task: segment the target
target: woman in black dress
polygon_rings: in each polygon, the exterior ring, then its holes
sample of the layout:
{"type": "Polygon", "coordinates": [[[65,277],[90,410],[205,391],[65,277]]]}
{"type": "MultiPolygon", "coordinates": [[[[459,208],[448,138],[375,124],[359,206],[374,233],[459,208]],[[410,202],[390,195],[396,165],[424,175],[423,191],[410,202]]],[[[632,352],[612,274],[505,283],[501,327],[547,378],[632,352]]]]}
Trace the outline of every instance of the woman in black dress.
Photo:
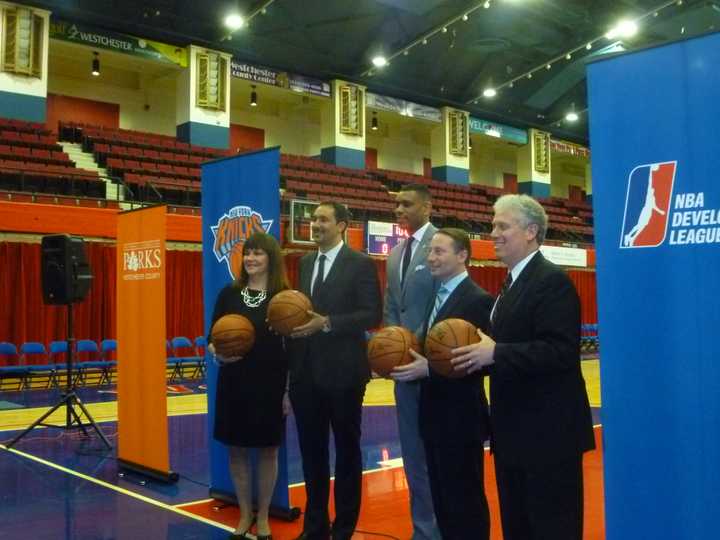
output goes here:
{"type": "MultiPolygon", "coordinates": [[[[284,419],[289,402],[285,393],[288,366],[281,337],[269,331],[266,322],[267,305],[272,296],[288,287],[280,247],[273,236],[263,233],[253,233],[244,244],[240,277],[220,291],[215,304],[212,324],[224,315],[233,313],[243,315],[251,321],[255,329],[255,342],[253,347],[242,359],[216,357],[221,366],[218,373],[214,438],[228,446],[231,473],[235,487],[241,519],[231,538],[244,538],[256,520],[257,526],[257,539],[271,539],[268,517],[269,506],[277,476],[277,456],[284,430],[284,419]],[[257,483],[258,487],[257,516],[253,518],[252,511],[249,448],[258,448],[257,483]]],[[[215,355],[214,346],[210,342],[209,351],[215,355]]]]}

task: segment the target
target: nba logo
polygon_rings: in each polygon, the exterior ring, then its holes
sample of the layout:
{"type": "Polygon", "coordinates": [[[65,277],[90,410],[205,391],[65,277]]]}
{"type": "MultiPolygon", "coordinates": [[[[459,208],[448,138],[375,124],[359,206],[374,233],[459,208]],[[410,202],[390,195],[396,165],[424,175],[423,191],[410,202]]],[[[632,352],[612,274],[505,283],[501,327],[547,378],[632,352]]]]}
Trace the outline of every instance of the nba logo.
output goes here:
{"type": "Polygon", "coordinates": [[[636,167],[630,172],[628,184],[620,246],[622,248],[655,247],[663,243],[666,233],[677,161],[641,165],[636,167]]]}

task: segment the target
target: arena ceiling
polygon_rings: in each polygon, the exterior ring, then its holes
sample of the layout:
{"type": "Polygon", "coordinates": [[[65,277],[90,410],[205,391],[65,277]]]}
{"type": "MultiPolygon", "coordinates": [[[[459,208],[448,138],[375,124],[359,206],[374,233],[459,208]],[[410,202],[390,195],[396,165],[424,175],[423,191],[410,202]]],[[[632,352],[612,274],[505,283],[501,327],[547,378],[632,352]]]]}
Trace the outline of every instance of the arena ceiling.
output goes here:
{"type": "Polygon", "coordinates": [[[370,91],[434,106],[451,105],[467,110],[477,117],[523,127],[534,126],[551,131],[559,137],[587,143],[585,65],[601,55],[690,37],[720,29],[720,1],[698,0],[439,0],[52,0],[25,2],[48,9],[59,16],[113,30],[183,46],[192,42],[226,51],[245,61],[325,79],[341,78],[366,84],[370,91]],[[638,19],[638,33],[632,38],[605,38],[605,33],[621,19],[638,19]],[[251,20],[244,28],[231,33],[223,24],[224,17],[235,10],[251,20]],[[372,57],[381,54],[391,59],[386,68],[372,69],[372,57]],[[564,117],[573,108],[579,115],[579,120],[571,124],[564,117]],[[482,97],[485,88],[497,88],[495,98],[482,97]]]}

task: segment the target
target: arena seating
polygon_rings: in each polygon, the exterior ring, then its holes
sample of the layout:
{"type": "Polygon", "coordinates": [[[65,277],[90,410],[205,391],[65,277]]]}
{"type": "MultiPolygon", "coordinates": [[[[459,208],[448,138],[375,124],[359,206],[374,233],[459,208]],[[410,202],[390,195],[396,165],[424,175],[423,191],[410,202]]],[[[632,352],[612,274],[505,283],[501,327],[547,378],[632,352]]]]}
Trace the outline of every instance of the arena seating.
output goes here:
{"type": "Polygon", "coordinates": [[[96,172],[77,168],[50,132],[41,124],[0,118],[0,189],[11,191],[75,195],[85,197],[105,197],[105,185],[96,172]]]}
{"type": "MultiPolygon", "coordinates": [[[[469,228],[477,234],[491,231],[492,203],[506,191],[502,188],[477,184],[465,185],[450,184],[419,175],[383,169],[358,170],[340,167],[309,157],[282,153],[280,176],[282,201],[286,210],[288,201],[294,198],[343,202],[349,206],[357,219],[393,220],[395,204],[391,194],[407,183],[420,183],[428,186],[433,196],[433,220],[439,224],[469,228]]],[[[160,201],[189,208],[200,206],[200,163],[233,154],[234,150],[219,149],[187,144],[171,136],[69,122],[60,122],[58,131],[61,139],[82,144],[84,150],[93,154],[98,164],[107,168],[110,177],[129,186],[132,200],[155,202],[160,201]]],[[[0,119],[0,189],[60,195],[104,196],[104,185],[95,172],[76,168],[42,124],[0,119]]],[[[557,240],[588,243],[593,241],[592,208],[585,202],[553,197],[541,199],[550,219],[548,238],[557,240]]]]}

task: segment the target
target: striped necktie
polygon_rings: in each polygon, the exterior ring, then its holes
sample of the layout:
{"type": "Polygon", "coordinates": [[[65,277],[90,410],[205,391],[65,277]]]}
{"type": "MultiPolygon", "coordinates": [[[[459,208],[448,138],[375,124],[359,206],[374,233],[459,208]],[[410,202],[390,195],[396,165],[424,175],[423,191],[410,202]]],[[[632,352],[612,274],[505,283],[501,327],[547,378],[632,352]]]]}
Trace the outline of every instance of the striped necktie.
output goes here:
{"type": "Polygon", "coordinates": [[[449,291],[445,286],[441,286],[438,290],[436,296],[433,308],[430,316],[428,320],[428,329],[432,328],[433,323],[437,315],[440,310],[449,291]]]}

